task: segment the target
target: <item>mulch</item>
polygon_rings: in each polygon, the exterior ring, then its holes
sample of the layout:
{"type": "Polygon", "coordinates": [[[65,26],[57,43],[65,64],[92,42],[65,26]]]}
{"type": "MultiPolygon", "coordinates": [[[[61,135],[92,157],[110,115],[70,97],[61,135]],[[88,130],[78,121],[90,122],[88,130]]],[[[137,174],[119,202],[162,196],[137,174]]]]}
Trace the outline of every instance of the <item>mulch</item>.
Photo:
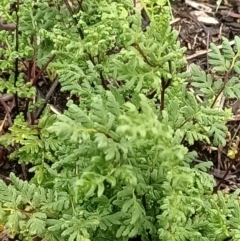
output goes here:
{"type": "MultiPolygon", "coordinates": [[[[201,67],[204,70],[208,71],[209,67],[207,55],[211,41],[217,45],[221,45],[221,41],[222,35],[230,40],[233,40],[235,35],[240,36],[240,24],[237,22],[240,17],[236,9],[228,9],[230,8],[220,9],[218,12],[206,13],[211,17],[217,20],[219,24],[213,24],[200,22],[192,13],[195,9],[183,3],[174,3],[172,8],[174,19],[172,22],[172,27],[179,31],[179,40],[182,46],[187,47],[186,56],[189,64],[194,63],[201,67]]],[[[208,146],[204,143],[198,142],[190,149],[197,151],[199,155],[197,161],[212,161],[215,165],[210,171],[214,176],[217,182],[221,181],[220,189],[224,190],[226,192],[231,192],[240,187],[240,166],[236,163],[229,168],[231,162],[227,156],[227,148],[216,148],[208,146]]],[[[6,182],[8,182],[8,177],[10,172],[14,172],[18,176],[23,179],[28,178],[27,167],[23,165],[19,165],[16,161],[10,161],[8,155],[13,150],[0,147],[0,178],[6,182]]],[[[47,101],[61,111],[65,109],[67,100],[69,97],[69,93],[64,93],[60,91],[60,87],[58,84],[47,101]]],[[[53,83],[49,81],[43,80],[37,83],[38,90],[42,97],[45,98],[53,83]]],[[[228,124],[229,130],[232,135],[238,135],[239,125],[240,121],[234,121],[228,124]]],[[[0,103],[0,125],[4,118],[5,114],[3,106],[0,103]]]]}

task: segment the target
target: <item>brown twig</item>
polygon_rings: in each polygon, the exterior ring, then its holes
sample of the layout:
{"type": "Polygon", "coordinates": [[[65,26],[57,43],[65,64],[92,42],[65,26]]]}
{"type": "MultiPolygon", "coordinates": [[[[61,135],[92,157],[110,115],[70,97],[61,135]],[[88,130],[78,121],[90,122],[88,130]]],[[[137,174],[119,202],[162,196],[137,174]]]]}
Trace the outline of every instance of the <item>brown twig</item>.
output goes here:
{"type": "Polygon", "coordinates": [[[230,118],[228,121],[229,122],[231,122],[240,121],[240,115],[233,115],[231,120],[230,118]]]}
{"type": "Polygon", "coordinates": [[[10,32],[15,30],[16,28],[16,24],[12,23],[7,23],[5,20],[1,19],[0,20],[0,30],[3,30],[10,31],[10,32]]]}
{"type": "Polygon", "coordinates": [[[0,94],[0,99],[6,102],[6,101],[10,101],[11,100],[14,98],[13,94],[0,94]]]}
{"type": "MultiPolygon", "coordinates": [[[[186,57],[186,60],[190,60],[200,56],[208,53],[212,51],[210,48],[209,50],[205,50],[199,51],[199,52],[192,55],[186,57]]],[[[235,41],[233,40],[228,43],[231,45],[231,46],[235,44],[235,41]]],[[[217,48],[222,49],[223,47],[223,45],[219,45],[218,47],[217,45],[217,48]]]]}
{"type": "Polygon", "coordinates": [[[5,111],[8,118],[8,122],[11,127],[12,125],[12,121],[10,113],[11,109],[4,101],[1,97],[0,99],[0,103],[4,108],[5,111]]]}
{"type": "Polygon", "coordinates": [[[56,88],[59,82],[58,83],[58,78],[56,78],[54,82],[48,92],[45,98],[44,102],[41,107],[37,110],[35,115],[35,119],[39,118],[39,117],[44,109],[48,102],[48,101],[56,88]]]}
{"type": "Polygon", "coordinates": [[[45,70],[49,64],[49,63],[53,61],[56,56],[54,53],[47,62],[40,70],[36,76],[33,81],[34,86],[35,85],[37,80],[40,76],[45,70]]]}
{"type": "Polygon", "coordinates": [[[27,177],[27,168],[25,163],[21,163],[21,167],[23,176],[23,179],[25,180],[29,179],[27,177]]]}
{"type": "MultiPolygon", "coordinates": [[[[231,139],[234,140],[238,133],[239,133],[240,127],[240,123],[238,123],[238,125],[235,131],[234,132],[234,133],[231,139]]],[[[230,142],[230,144],[231,144],[231,143],[230,142]]]]}

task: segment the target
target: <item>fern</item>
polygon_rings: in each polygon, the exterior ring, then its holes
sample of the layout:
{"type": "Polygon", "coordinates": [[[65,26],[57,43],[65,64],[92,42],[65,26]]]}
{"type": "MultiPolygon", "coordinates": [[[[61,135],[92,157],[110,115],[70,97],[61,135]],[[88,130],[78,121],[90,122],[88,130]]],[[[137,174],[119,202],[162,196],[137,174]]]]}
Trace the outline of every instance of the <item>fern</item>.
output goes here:
{"type": "MultiPolygon", "coordinates": [[[[211,72],[207,74],[195,65],[191,65],[190,72],[183,72],[187,62],[183,57],[184,49],[177,40],[179,34],[169,26],[170,9],[158,1],[141,1],[150,21],[146,29],[142,30],[142,17],[140,11],[134,7],[132,1],[72,1],[72,15],[63,4],[58,4],[47,1],[34,2],[27,0],[20,5],[20,40],[19,58],[29,59],[34,58],[39,69],[47,64],[46,74],[58,78],[63,91],[68,91],[79,98],[81,104],[75,104],[69,99],[65,112],[57,115],[51,113],[50,108],[46,108],[37,124],[31,125],[26,122],[22,114],[18,115],[8,133],[0,137],[0,144],[14,147],[14,151],[9,157],[32,166],[30,170],[34,175],[30,181],[23,181],[11,174],[10,178],[11,184],[7,186],[4,182],[0,180],[0,222],[8,233],[8,238],[28,239],[97,241],[106,239],[126,241],[137,238],[144,240],[222,240],[226,238],[239,239],[239,211],[237,193],[230,195],[211,195],[215,180],[206,171],[212,166],[209,162],[192,165],[197,155],[189,150],[183,143],[191,146],[197,141],[202,141],[216,145],[226,145],[226,123],[231,115],[230,110],[222,110],[219,106],[218,101],[221,94],[229,98],[239,98],[237,77],[232,76],[232,73],[239,74],[239,58],[240,40],[236,37],[233,49],[227,40],[223,38],[223,49],[219,50],[215,45],[211,45],[212,51],[209,55],[209,62],[215,75],[211,72]],[[31,38],[38,40],[34,43],[28,44],[31,38]],[[192,87],[192,93],[188,87],[192,87]]],[[[34,96],[35,87],[30,84],[24,86],[20,75],[15,87],[13,79],[13,70],[10,68],[10,81],[1,80],[0,90],[30,98],[34,96]]],[[[6,56],[1,67],[2,71],[9,68],[9,61],[14,61],[13,39],[4,32],[0,32],[7,47],[3,52],[6,56]]],[[[8,16],[7,11],[0,6],[0,15],[14,23],[15,17],[8,16]]],[[[6,8],[10,8],[10,4],[6,2],[6,8]]]]}

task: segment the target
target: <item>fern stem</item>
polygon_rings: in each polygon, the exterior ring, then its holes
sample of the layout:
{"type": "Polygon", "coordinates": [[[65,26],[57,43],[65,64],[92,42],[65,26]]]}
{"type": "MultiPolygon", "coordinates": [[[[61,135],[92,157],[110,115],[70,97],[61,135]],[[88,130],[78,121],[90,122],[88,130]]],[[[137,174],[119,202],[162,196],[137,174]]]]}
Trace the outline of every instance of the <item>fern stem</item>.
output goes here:
{"type": "Polygon", "coordinates": [[[229,76],[232,70],[232,68],[230,68],[226,73],[224,77],[224,82],[222,87],[219,91],[217,95],[216,95],[214,100],[210,107],[211,108],[213,108],[216,102],[221,94],[224,90],[227,83],[229,79],[229,76]]]}
{"type": "MultiPolygon", "coordinates": [[[[76,25],[78,24],[78,22],[76,18],[76,17],[73,16],[74,14],[74,12],[73,12],[71,7],[68,1],[69,0],[64,0],[65,5],[67,6],[68,10],[72,16],[72,17],[76,25]]],[[[77,28],[77,29],[82,40],[84,39],[84,35],[82,29],[78,27],[77,28]]]]}
{"type": "Polygon", "coordinates": [[[233,160],[231,160],[231,162],[229,166],[225,172],[224,176],[221,178],[217,185],[213,188],[213,192],[211,193],[215,194],[213,193],[217,193],[218,190],[221,184],[222,184],[226,177],[229,173],[233,166],[236,161],[235,159],[233,160]]]}
{"type": "Polygon", "coordinates": [[[145,55],[137,42],[135,42],[134,45],[135,47],[141,55],[146,63],[150,66],[153,67],[157,67],[155,65],[151,64],[149,60],[147,59],[146,55],[145,55]]]}
{"type": "MultiPolygon", "coordinates": [[[[15,36],[16,34],[15,49],[16,53],[18,53],[19,49],[19,18],[18,14],[19,10],[19,0],[17,0],[16,4],[15,2],[16,7],[15,5],[16,11],[16,21],[15,36]]],[[[20,58],[16,57],[15,62],[15,69],[14,84],[15,88],[17,83],[17,82],[19,74],[19,70],[18,67],[19,63],[19,59],[20,58]]],[[[14,96],[15,100],[15,103],[16,107],[18,113],[19,111],[18,94],[17,92],[16,92],[14,96]]]]}
{"type": "Polygon", "coordinates": [[[37,80],[40,76],[45,70],[48,66],[50,62],[51,63],[53,61],[56,56],[54,53],[47,62],[40,70],[37,75],[34,79],[34,81],[33,79],[34,86],[37,80]]]}

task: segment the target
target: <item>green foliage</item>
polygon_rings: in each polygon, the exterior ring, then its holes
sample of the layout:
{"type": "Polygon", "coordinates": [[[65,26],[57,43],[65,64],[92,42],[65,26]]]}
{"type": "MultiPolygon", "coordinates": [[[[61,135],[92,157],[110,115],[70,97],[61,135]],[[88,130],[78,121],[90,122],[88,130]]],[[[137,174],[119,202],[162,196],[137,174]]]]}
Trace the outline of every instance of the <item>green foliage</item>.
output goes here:
{"type": "Polygon", "coordinates": [[[231,47],[229,41],[225,38],[223,38],[223,45],[222,52],[213,44],[211,44],[211,48],[212,52],[209,53],[209,62],[212,66],[212,71],[217,75],[217,79],[213,79],[213,77],[211,74],[207,74],[203,71],[199,70],[199,69],[196,65],[192,65],[192,76],[193,76],[191,85],[199,89],[206,99],[213,101],[215,100],[215,96],[219,93],[223,92],[224,96],[230,98],[239,98],[240,96],[238,78],[235,76],[228,76],[232,73],[239,74],[239,63],[238,59],[240,55],[240,38],[236,36],[235,39],[235,44],[234,48],[231,47]]]}
{"type": "Polygon", "coordinates": [[[15,74],[13,73],[12,72],[7,81],[5,78],[0,78],[0,91],[3,92],[5,91],[10,94],[14,94],[18,93],[19,97],[23,97],[30,98],[35,96],[36,94],[35,88],[28,82],[29,83],[25,83],[25,82],[22,75],[19,75],[18,79],[15,86],[15,74]]]}
{"type": "MultiPolygon", "coordinates": [[[[236,192],[234,195],[212,194],[212,190],[215,183],[213,177],[207,173],[212,163],[206,162],[194,166],[193,162],[196,158],[196,153],[188,150],[183,144],[192,145],[197,141],[202,141],[217,145],[226,145],[226,123],[231,115],[230,110],[221,110],[218,103],[220,94],[232,98],[239,98],[237,77],[231,77],[232,73],[239,74],[239,62],[240,40],[236,36],[234,49],[225,38],[222,51],[212,44],[209,59],[213,73],[207,74],[194,64],[188,72],[182,72],[187,63],[183,57],[184,49],[177,40],[178,33],[169,26],[170,10],[162,1],[142,1],[146,13],[151,21],[144,31],[142,27],[142,17],[140,11],[134,8],[132,1],[73,1],[71,16],[64,1],[57,3],[45,0],[33,1],[28,0],[21,3],[19,12],[20,48],[17,54],[13,48],[14,37],[10,38],[7,32],[0,31],[7,46],[4,50],[5,57],[2,61],[1,70],[10,71],[10,81],[0,80],[0,90],[18,94],[22,97],[34,97],[34,87],[29,84],[22,88],[23,82],[21,75],[15,86],[9,63],[17,57],[35,61],[40,69],[54,53],[55,58],[47,67],[46,73],[57,75],[63,91],[68,91],[81,99],[79,105],[69,101],[63,114],[53,115],[47,106],[37,125],[31,125],[25,121],[22,114],[18,115],[8,133],[0,137],[0,145],[13,146],[15,151],[9,156],[21,163],[31,164],[34,176],[29,182],[20,180],[11,173],[11,186],[0,180],[0,223],[14,236],[31,240],[36,237],[51,241],[64,240],[90,241],[111,240],[127,241],[137,237],[142,241],[175,240],[222,240],[226,238],[239,239],[240,212],[236,192]],[[189,86],[196,91],[191,92],[189,86]]],[[[6,3],[6,9],[0,7],[1,14],[6,20],[15,21],[14,17],[7,14],[10,5],[6,3]]]]}

